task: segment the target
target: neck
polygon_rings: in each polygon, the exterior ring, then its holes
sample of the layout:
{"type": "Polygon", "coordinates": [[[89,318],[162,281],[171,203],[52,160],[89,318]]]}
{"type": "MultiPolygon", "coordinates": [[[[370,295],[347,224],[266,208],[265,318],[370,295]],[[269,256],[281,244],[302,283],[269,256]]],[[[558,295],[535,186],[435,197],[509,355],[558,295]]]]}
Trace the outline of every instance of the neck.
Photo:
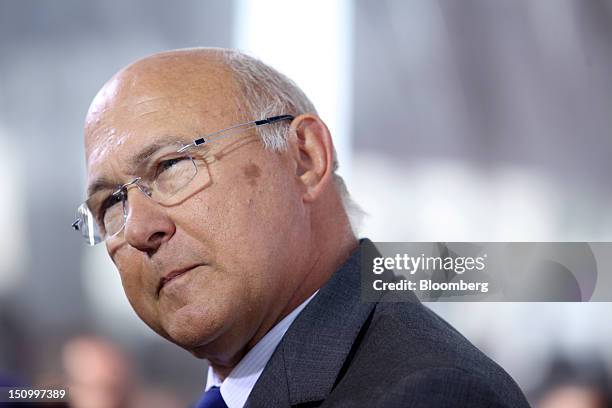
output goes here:
{"type": "Polygon", "coordinates": [[[353,236],[351,240],[346,240],[339,246],[332,249],[328,248],[320,252],[318,257],[314,261],[311,268],[305,276],[303,281],[298,287],[291,297],[289,301],[278,316],[272,323],[260,328],[259,334],[252,338],[239,355],[240,356],[234,364],[226,365],[219,365],[211,362],[211,365],[216,375],[222,380],[226,378],[241,359],[277,324],[311,296],[326,283],[333,274],[348,258],[358,245],[357,239],[353,236]]]}
{"type": "Polygon", "coordinates": [[[302,281],[297,288],[282,311],[278,321],[286,316],[325,284],[339,267],[348,259],[350,255],[358,246],[358,240],[352,235],[352,239],[343,241],[339,240],[339,245],[333,246],[325,246],[334,240],[319,240],[322,246],[318,248],[317,255],[311,266],[307,271],[302,281]]]}
{"type": "Polygon", "coordinates": [[[339,211],[324,211],[329,216],[314,219],[311,226],[313,233],[308,245],[309,263],[302,268],[301,276],[301,280],[294,285],[295,289],[277,310],[269,319],[260,326],[256,334],[233,360],[236,364],[220,365],[211,362],[214,371],[221,379],[225,379],[236,365],[272,328],[325,284],[333,274],[349,257],[359,244],[357,239],[352,231],[348,218],[339,199],[336,203],[339,211]]]}

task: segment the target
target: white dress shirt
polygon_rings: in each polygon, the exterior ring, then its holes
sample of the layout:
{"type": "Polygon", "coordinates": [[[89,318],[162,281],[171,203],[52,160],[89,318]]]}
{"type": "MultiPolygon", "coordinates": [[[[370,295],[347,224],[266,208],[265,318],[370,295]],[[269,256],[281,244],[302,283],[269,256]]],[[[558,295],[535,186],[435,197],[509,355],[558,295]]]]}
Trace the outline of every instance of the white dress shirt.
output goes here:
{"type": "Polygon", "coordinates": [[[205,391],[214,386],[220,387],[221,394],[228,408],[242,408],[270,358],[286,332],[292,323],[304,308],[314,297],[319,292],[317,291],[296,308],[272,328],[242,359],[234,368],[227,377],[223,380],[214,372],[211,366],[209,366],[205,391]]]}

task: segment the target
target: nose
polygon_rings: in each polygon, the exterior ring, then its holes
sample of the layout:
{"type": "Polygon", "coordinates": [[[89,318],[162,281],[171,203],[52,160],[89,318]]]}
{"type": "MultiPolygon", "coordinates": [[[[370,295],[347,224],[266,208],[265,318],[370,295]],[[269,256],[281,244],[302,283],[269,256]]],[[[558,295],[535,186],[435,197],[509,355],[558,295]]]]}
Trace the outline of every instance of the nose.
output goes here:
{"type": "Polygon", "coordinates": [[[150,255],[156,252],[162,244],[170,239],[175,232],[176,226],[163,207],[137,188],[132,188],[128,190],[127,210],[127,215],[124,228],[124,236],[127,243],[131,246],[150,255]]]}

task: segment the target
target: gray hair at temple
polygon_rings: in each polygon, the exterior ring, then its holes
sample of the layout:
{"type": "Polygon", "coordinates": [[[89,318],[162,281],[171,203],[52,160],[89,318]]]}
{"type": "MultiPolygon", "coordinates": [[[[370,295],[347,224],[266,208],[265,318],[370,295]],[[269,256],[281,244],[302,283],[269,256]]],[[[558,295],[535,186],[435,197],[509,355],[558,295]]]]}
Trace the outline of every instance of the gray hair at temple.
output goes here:
{"type": "MultiPolygon", "coordinates": [[[[297,115],[305,113],[318,114],[313,104],[301,89],[290,79],[281,73],[257,59],[239,51],[224,49],[220,51],[222,59],[234,76],[242,92],[240,103],[245,103],[248,111],[252,118],[256,119],[285,114],[297,115]]],[[[335,185],[341,197],[343,205],[348,215],[354,233],[356,233],[360,223],[365,213],[351,198],[345,183],[341,176],[337,172],[339,165],[336,152],[334,147],[333,158],[333,176],[335,185]]],[[[285,121],[276,126],[261,126],[257,130],[265,148],[275,151],[284,151],[287,147],[287,140],[290,124],[285,121]]]]}

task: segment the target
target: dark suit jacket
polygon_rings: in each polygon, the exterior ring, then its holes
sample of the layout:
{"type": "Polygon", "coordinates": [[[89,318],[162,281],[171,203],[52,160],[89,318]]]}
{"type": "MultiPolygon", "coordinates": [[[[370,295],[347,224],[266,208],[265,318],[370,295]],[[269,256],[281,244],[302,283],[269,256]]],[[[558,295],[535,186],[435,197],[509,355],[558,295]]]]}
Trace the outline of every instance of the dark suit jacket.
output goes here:
{"type": "MultiPolygon", "coordinates": [[[[529,406],[519,387],[503,369],[487,357],[447,323],[419,302],[412,293],[406,302],[377,302],[365,303],[360,300],[360,252],[358,249],[320,290],[292,324],[272,356],[244,406],[250,408],[301,407],[403,407],[426,408],[449,407],[505,407],[520,408],[529,406]]],[[[365,239],[360,245],[372,244],[365,239]]]]}

